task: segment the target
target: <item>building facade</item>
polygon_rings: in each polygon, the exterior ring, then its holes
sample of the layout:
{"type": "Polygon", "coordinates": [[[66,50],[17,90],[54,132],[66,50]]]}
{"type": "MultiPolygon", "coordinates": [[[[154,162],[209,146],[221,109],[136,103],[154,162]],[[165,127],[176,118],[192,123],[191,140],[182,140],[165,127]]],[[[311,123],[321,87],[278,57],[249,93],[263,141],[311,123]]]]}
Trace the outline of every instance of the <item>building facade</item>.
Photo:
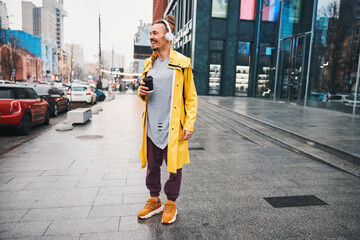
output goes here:
{"type": "Polygon", "coordinates": [[[43,8],[46,9],[55,16],[56,20],[56,41],[58,48],[63,49],[63,51],[65,46],[64,37],[64,17],[67,17],[67,12],[64,10],[63,5],[64,0],[43,0],[43,8]]]}
{"type": "Polygon", "coordinates": [[[134,41],[134,60],[132,70],[132,72],[137,73],[141,73],[144,61],[147,57],[151,56],[152,52],[152,51],[149,38],[150,38],[150,32],[152,25],[153,24],[148,23],[144,23],[141,19],[138,29],[137,33],[135,34],[134,41]]]}
{"type": "Polygon", "coordinates": [[[56,43],[52,38],[48,37],[43,37],[41,43],[42,50],[41,53],[41,58],[43,62],[43,76],[45,81],[53,81],[56,79],[58,72],[58,66],[57,47],[56,43]]]}
{"type": "Polygon", "coordinates": [[[22,30],[28,33],[38,37],[49,38],[56,40],[56,19],[55,15],[46,8],[38,7],[31,2],[22,1],[22,30]]]}
{"type": "Polygon", "coordinates": [[[35,36],[23,31],[17,30],[5,30],[4,35],[5,33],[5,35],[4,39],[6,44],[13,43],[17,44],[17,48],[22,48],[27,50],[33,54],[39,57],[41,57],[41,38],[35,36]]]}
{"type": "Polygon", "coordinates": [[[311,106],[330,109],[352,113],[360,113],[359,90],[359,38],[360,0],[279,0],[169,0],[163,15],[170,14],[176,16],[176,37],[173,43],[173,48],[187,56],[191,57],[194,70],[194,77],[198,93],[204,95],[237,96],[255,97],[305,106],[311,106]],[[356,98],[359,105],[354,104],[356,98]]]}
{"type": "Polygon", "coordinates": [[[25,49],[17,48],[12,42],[10,45],[4,44],[0,46],[0,72],[1,78],[14,81],[25,81],[29,82],[38,81],[42,81],[42,62],[40,58],[29,51],[25,49]]]}
{"type": "Polygon", "coordinates": [[[6,5],[3,1],[0,1],[0,29],[9,29],[9,18],[6,5]]]}
{"type": "Polygon", "coordinates": [[[58,78],[57,80],[64,82],[69,82],[71,79],[71,75],[70,77],[72,70],[71,60],[72,62],[71,56],[64,51],[60,49],[58,49],[58,55],[57,53],[58,59],[58,78]]]}

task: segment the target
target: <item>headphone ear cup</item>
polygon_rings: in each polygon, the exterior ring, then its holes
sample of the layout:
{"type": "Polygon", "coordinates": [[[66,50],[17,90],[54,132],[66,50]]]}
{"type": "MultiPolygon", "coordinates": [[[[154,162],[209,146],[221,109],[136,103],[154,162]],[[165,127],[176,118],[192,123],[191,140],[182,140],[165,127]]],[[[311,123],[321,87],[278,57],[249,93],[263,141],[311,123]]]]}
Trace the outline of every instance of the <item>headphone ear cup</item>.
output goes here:
{"type": "Polygon", "coordinates": [[[166,40],[171,41],[173,41],[174,37],[173,33],[169,32],[168,31],[165,35],[166,40]]]}

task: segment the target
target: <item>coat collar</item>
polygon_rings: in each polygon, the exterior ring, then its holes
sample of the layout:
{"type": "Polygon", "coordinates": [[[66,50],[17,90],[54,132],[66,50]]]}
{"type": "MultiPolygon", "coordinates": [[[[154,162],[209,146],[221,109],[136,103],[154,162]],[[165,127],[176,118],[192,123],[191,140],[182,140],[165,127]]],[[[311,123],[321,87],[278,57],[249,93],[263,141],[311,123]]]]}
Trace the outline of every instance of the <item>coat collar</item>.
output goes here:
{"type": "MultiPolygon", "coordinates": [[[[169,60],[169,64],[168,67],[174,69],[180,69],[188,67],[190,67],[190,62],[189,58],[186,57],[170,48],[169,60]]],[[[144,65],[145,66],[143,70],[144,72],[148,72],[152,67],[152,64],[154,60],[158,57],[158,52],[156,51],[154,51],[150,58],[148,58],[144,65]]]]}

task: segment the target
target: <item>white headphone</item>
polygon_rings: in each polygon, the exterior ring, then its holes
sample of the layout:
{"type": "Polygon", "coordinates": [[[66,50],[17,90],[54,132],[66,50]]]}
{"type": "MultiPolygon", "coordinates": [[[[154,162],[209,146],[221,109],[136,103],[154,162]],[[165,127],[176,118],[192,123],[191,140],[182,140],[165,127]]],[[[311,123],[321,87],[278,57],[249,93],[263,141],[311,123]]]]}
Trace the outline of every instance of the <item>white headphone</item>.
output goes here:
{"type": "Polygon", "coordinates": [[[168,31],[165,35],[166,40],[171,41],[175,38],[175,37],[172,32],[171,29],[171,28],[167,20],[163,19],[162,22],[164,22],[166,26],[168,31]]]}

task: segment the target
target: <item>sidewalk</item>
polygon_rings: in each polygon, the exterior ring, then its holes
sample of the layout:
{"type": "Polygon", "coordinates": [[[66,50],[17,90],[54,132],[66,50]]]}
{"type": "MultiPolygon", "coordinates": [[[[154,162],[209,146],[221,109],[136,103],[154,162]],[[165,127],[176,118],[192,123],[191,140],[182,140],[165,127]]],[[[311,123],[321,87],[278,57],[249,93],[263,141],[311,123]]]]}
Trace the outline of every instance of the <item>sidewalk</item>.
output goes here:
{"type": "Polygon", "coordinates": [[[201,99],[227,108],[234,111],[287,130],[323,144],[353,155],[360,159],[360,116],[356,116],[339,112],[316,108],[299,106],[255,98],[227,97],[201,97],[201,99]]]}
{"type": "MultiPolygon", "coordinates": [[[[120,94],[113,101],[101,103],[103,110],[87,124],[75,126],[73,131],[57,132],[53,128],[36,138],[0,157],[0,239],[105,239],[271,239],[355,239],[359,237],[360,207],[358,201],[360,197],[360,179],[351,175],[282,148],[259,138],[247,139],[216,122],[212,122],[200,111],[193,136],[189,143],[191,164],[184,166],[181,192],[177,204],[179,214],[176,222],[171,225],[161,225],[161,214],[145,221],[137,219],[136,214],[144,205],[149,196],[145,184],[146,169],[140,169],[139,153],[141,141],[141,118],[144,104],[134,95],[120,94]],[[264,199],[270,197],[299,196],[314,195],[328,205],[275,208],[264,199]]],[[[229,102],[230,98],[215,98],[209,101],[223,102],[258,116],[263,113],[260,107],[273,104],[249,99],[243,108],[244,98],[229,102]]],[[[162,184],[167,177],[165,164],[163,164],[162,184]]],[[[161,201],[166,202],[166,196],[161,192],[161,201]]],[[[215,116],[217,112],[206,112],[215,116]]],[[[283,106],[290,109],[297,107],[283,106]]],[[[278,113],[284,111],[279,108],[278,113]]]]}

